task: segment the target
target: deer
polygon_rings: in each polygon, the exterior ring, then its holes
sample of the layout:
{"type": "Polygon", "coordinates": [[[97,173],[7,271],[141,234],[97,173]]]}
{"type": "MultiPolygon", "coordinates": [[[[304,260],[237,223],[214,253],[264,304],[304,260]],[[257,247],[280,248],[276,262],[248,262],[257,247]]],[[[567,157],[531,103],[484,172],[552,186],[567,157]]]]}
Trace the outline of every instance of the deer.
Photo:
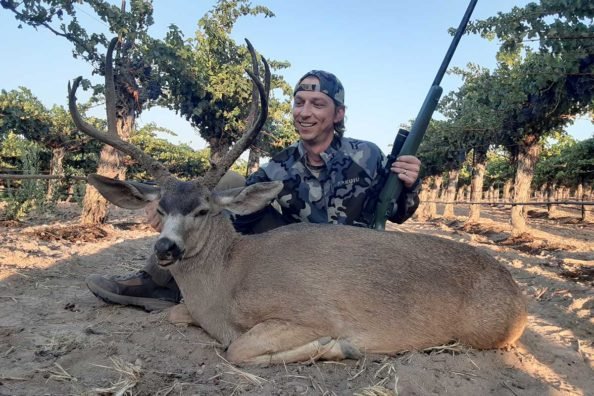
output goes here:
{"type": "MultiPolygon", "coordinates": [[[[184,301],[173,308],[174,312],[201,328],[225,348],[226,357],[231,363],[260,365],[325,360],[358,359],[367,354],[394,354],[446,344],[454,340],[477,349],[506,348],[515,344],[523,332],[527,319],[526,303],[521,291],[508,270],[487,252],[463,243],[439,237],[403,231],[386,231],[343,225],[300,223],[287,225],[262,234],[242,235],[235,230],[228,214],[245,215],[260,210],[274,201],[284,186],[280,180],[214,192],[214,187],[245,148],[249,146],[266,120],[271,73],[265,59],[261,57],[265,70],[264,81],[259,77],[255,50],[247,40],[254,70],[246,70],[253,83],[254,95],[259,98],[259,114],[249,129],[218,163],[214,163],[204,176],[190,181],[177,180],[163,165],[135,146],[111,134],[100,131],[84,121],[77,109],[75,96],[80,77],[68,86],[69,108],[77,128],[88,135],[114,147],[138,161],[155,179],[158,187],[91,174],[87,180],[111,202],[123,208],[138,209],[158,199],[163,228],[154,245],[154,254],[160,266],[170,270],[181,290],[184,301]]],[[[113,91],[106,89],[106,104],[113,106],[113,91]]],[[[106,68],[106,79],[113,79],[112,71],[106,68]]],[[[109,50],[106,64],[112,63],[109,50]]]]}

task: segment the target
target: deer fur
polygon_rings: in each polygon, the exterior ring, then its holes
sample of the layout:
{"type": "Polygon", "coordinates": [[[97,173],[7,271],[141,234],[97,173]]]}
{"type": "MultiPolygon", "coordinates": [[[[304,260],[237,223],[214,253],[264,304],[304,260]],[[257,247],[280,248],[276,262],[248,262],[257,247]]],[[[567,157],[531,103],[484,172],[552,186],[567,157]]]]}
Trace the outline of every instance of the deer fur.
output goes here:
{"type": "Polygon", "coordinates": [[[302,223],[285,226],[263,234],[245,236],[236,232],[225,211],[244,215],[260,209],[273,200],[282,188],[282,182],[259,183],[248,187],[212,193],[197,182],[171,182],[162,187],[159,196],[148,194],[145,201],[137,199],[141,192],[126,182],[93,176],[88,179],[109,200],[129,208],[138,208],[157,198],[163,215],[164,227],[154,247],[160,263],[171,271],[182,292],[185,308],[193,321],[226,347],[230,362],[263,364],[316,359],[356,358],[365,353],[391,354],[445,344],[454,340],[479,349],[502,348],[513,344],[521,335],[526,323],[526,307],[522,293],[507,269],[486,253],[468,245],[432,236],[397,231],[385,232],[355,227],[302,223]],[[162,240],[173,241],[180,253],[178,259],[158,251],[162,240]],[[122,186],[116,193],[112,183],[122,186]],[[122,195],[134,195],[128,202],[122,195]]]}

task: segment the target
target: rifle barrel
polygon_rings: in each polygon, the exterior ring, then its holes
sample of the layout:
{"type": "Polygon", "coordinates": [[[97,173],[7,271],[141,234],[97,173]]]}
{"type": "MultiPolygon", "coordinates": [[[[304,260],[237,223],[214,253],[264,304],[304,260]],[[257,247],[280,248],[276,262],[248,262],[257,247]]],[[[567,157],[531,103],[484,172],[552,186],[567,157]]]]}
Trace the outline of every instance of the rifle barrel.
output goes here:
{"type": "MultiPolygon", "coordinates": [[[[429,92],[413,125],[409,134],[396,157],[400,155],[415,155],[424,135],[441,96],[443,90],[440,86],[441,81],[447,69],[459,42],[465,30],[476,4],[478,0],[471,0],[446,54],[444,59],[430,88],[429,92]]],[[[382,189],[377,200],[374,216],[371,227],[381,231],[385,229],[385,223],[392,209],[392,201],[401,195],[403,188],[403,184],[397,176],[390,172],[382,189]]]]}
{"type": "Polygon", "coordinates": [[[431,86],[440,85],[442,79],[447,69],[460,40],[463,34],[478,0],[471,0],[453,39],[442,63],[431,86]]]}

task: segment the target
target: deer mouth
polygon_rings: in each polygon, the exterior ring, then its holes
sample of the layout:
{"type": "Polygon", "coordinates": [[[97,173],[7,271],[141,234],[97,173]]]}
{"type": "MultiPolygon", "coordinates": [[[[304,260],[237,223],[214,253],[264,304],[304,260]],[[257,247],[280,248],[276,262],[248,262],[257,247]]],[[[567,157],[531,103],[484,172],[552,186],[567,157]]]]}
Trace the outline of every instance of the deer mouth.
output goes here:
{"type": "Polygon", "coordinates": [[[169,259],[161,260],[163,259],[158,259],[158,265],[162,267],[167,267],[177,262],[179,260],[177,259],[169,259]]]}
{"type": "Polygon", "coordinates": [[[184,257],[185,250],[180,248],[177,243],[166,237],[157,240],[154,247],[154,252],[160,266],[165,267],[173,264],[179,260],[184,257]]]}
{"type": "Polygon", "coordinates": [[[170,252],[163,252],[155,251],[155,253],[157,260],[158,265],[162,267],[167,267],[179,261],[179,260],[183,259],[185,251],[174,252],[178,254],[173,254],[170,252]]]}

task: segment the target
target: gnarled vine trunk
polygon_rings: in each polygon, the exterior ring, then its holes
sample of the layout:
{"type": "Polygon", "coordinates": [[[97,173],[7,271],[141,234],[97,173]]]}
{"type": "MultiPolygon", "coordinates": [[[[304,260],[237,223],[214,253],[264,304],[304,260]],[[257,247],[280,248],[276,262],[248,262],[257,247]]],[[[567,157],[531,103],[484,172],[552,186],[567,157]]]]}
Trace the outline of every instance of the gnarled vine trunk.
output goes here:
{"type": "Polygon", "coordinates": [[[253,148],[251,148],[249,153],[247,167],[247,176],[255,172],[259,169],[259,164],[260,156],[257,150],[253,148]]]}
{"type": "MultiPolygon", "coordinates": [[[[533,177],[534,171],[534,167],[538,159],[541,149],[538,143],[538,136],[534,135],[529,135],[524,138],[523,145],[519,147],[518,159],[514,189],[514,202],[528,202],[530,198],[530,187],[533,177]]],[[[512,207],[511,213],[512,231],[512,235],[520,235],[528,230],[526,219],[526,206],[522,205],[517,205],[512,207]]]]}
{"type": "Polygon", "coordinates": [[[448,184],[445,195],[445,204],[443,214],[444,219],[450,219],[455,218],[454,205],[453,203],[456,197],[456,189],[458,181],[460,169],[453,169],[448,172],[448,184]]]}
{"type": "Polygon", "coordinates": [[[434,177],[434,182],[430,192],[429,198],[430,202],[428,208],[428,213],[429,219],[437,218],[437,201],[439,198],[439,192],[441,188],[443,177],[442,175],[438,175],[434,177]]]}
{"type": "Polygon", "coordinates": [[[557,206],[554,202],[556,201],[556,197],[555,194],[556,190],[556,186],[557,185],[553,184],[547,186],[546,195],[547,202],[549,202],[547,205],[547,215],[549,219],[553,219],[554,218],[558,215],[557,206]]]}
{"type": "MultiPolygon", "coordinates": [[[[55,176],[63,176],[64,174],[63,160],[64,160],[66,150],[65,147],[52,147],[52,156],[50,162],[50,175],[55,176]]],[[[48,182],[48,187],[46,197],[49,200],[53,200],[57,190],[60,180],[50,179],[48,182]]]]}
{"type": "Polygon", "coordinates": [[[231,147],[231,143],[227,139],[217,138],[211,138],[209,140],[210,154],[210,158],[211,162],[218,163],[227,153],[231,147]]]}
{"type": "MultiPolygon", "coordinates": [[[[108,201],[103,198],[95,188],[87,184],[81,217],[82,224],[100,224],[106,222],[109,214],[108,205],[108,201]]],[[[121,179],[125,179],[127,169],[123,162],[124,155],[113,147],[105,145],[100,153],[100,158],[97,173],[104,176],[121,179]]],[[[120,138],[127,141],[129,138],[134,127],[135,116],[131,114],[126,117],[117,119],[117,133],[120,138]]]]}
{"type": "MultiPolygon", "coordinates": [[[[581,222],[590,222],[594,221],[594,216],[592,210],[592,206],[581,205],[581,222]]],[[[576,199],[583,201],[588,201],[590,197],[589,190],[590,189],[586,187],[581,183],[580,183],[576,192],[576,199]]]]}
{"type": "Polygon", "coordinates": [[[485,152],[476,151],[474,156],[472,177],[471,184],[471,195],[470,199],[472,203],[470,206],[470,210],[468,222],[477,222],[480,218],[480,202],[482,202],[483,187],[486,168],[486,161],[487,157],[485,152]]]}
{"type": "Polygon", "coordinates": [[[418,208],[414,214],[414,218],[419,221],[426,221],[430,218],[429,213],[429,205],[430,205],[427,201],[429,200],[430,192],[430,188],[432,181],[430,177],[427,177],[423,179],[420,192],[419,193],[419,197],[420,203],[418,208]]]}

